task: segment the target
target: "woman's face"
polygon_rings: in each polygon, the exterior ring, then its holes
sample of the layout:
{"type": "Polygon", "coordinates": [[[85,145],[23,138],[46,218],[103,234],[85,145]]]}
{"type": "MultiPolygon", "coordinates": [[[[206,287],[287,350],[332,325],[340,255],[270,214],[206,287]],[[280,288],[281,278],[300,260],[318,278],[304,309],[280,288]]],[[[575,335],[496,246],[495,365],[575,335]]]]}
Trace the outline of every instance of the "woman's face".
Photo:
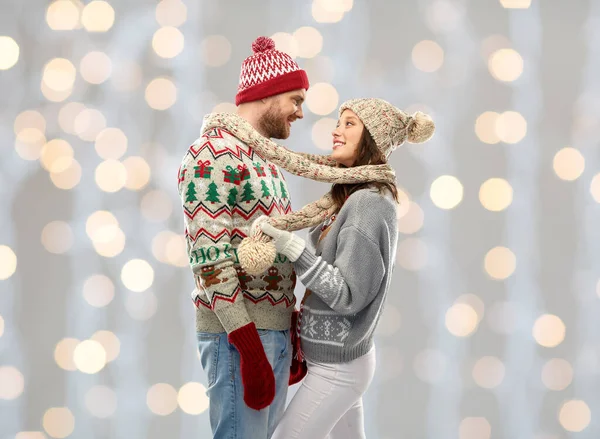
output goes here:
{"type": "Polygon", "coordinates": [[[358,155],[358,149],[364,128],[364,125],[353,111],[346,109],[342,113],[335,129],[332,133],[333,137],[333,151],[330,157],[340,164],[350,167],[355,163],[358,155]]]}

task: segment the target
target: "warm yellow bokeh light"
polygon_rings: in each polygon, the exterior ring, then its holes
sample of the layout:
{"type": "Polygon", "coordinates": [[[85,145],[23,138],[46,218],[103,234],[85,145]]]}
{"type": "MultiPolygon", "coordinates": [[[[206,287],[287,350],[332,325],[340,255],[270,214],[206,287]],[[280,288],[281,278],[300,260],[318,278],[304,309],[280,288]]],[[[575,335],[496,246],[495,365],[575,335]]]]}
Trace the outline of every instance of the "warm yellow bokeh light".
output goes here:
{"type": "Polygon", "coordinates": [[[398,232],[405,234],[412,234],[417,232],[423,227],[424,221],[424,213],[421,207],[417,203],[410,201],[406,212],[398,221],[398,232]]]}
{"type": "Polygon", "coordinates": [[[548,361],[544,366],[542,370],[542,382],[548,389],[556,391],[561,391],[567,388],[571,384],[573,377],[573,369],[569,362],[563,359],[555,358],[548,361]]]}
{"type": "Polygon", "coordinates": [[[438,43],[428,40],[424,40],[415,45],[412,51],[412,61],[416,68],[424,72],[434,72],[438,70],[442,67],[444,60],[444,51],[438,43]]]}
{"type": "Polygon", "coordinates": [[[114,9],[112,7],[108,2],[100,0],[94,0],[86,5],[82,12],[81,21],[85,29],[89,32],[105,32],[111,29],[114,23],[115,17],[114,9]]]}
{"type": "Polygon", "coordinates": [[[43,427],[47,434],[53,438],[62,439],[71,435],[75,427],[75,419],[71,411],[65,407],[55,407],[47,410],[43,417],[43,427]]]}
{"type": "Polygon", "coordinates": [[[459,439],[491,439],[491,426],[487,419],[482,417],[467,417],[462,420],[459,425],[459,439]]]}
{"type": "Polygon", "coordinates": [[[500,142],[500,139],[497,134],[496,126],[499,115],[497,112],[488,111],[481,114],[477,119],[475,125],[475,132],[478,138],[483,142],[489,144],[496,144],[500,142]]]}
{"type": "Polygon", "coordinates": [[[488,275],[494,279],[499,280],[503,280],[512,275],[516,268],[516,255],[508,248],[499,246],[491,249],[486,255],[484,259],[484,268],[488,275]]]}
{"type": "Polygon", "coordinates": [[[21,396],[24,390],[24,376],[16,367],[10,366],[0,366],[0,400],[13,400],[21,396]]]}
{"type": "Polygon", "coordinates": [[[526,136],[527,130],[527,123],[523,116],[519,113],[514,111],[508,111],[499,115],[496,121],[496,133],[499,139],[505,143],[514,144],[518,143],[526,136]]]}
{"type": "Polygon", "coordinates": [[[293,33],[293,37],[297,43],[297,56],[304,58],[312,58],[316,56],[321,52],[323,45],[323,37],[319,31],[313,27],[305,26],[298,29],[293,33]]]}
{"type": "Polygon", "coordinates": [[[491,211],[498,212],[504,210],[512,203],[513,197],[513,190],[511,185],[505,180],[501,178],[490,178],[481,185],[479,192],[479,199],[484,208],[491,211]]]}
{"type": "Polygon", "coordinates": [[[52,182],[56,187],[60,189],[67,190],[72,189],[79,184],[82,174],[82,169],[80,165],[74,158],[70,163],[69,167],[62,171],[54,173],[55,172],[50,173],[50,178],[52,182]]]}
{"type": "Polygon", "coordinates": [[[221,35],[210,35],[205,37],[201,43],[201,52],[203,61],[207,66],[214,67],[218,67],[222,66],[228,62],[230,58],[232,50],[231,44],[225,36],[221,35]]]}
{"type": "Polygon", "coordinates": [[[311,135],[313,143],[321,150],[331,153],[332,149],[333,140],[332,133],[335,128],[338,120],[333,118],[325,117],[321,118],[315,122],[312,128],[311,135]]]}
{"type": "Polygon", "coordinates": [[[290,57],[295,58],[298,56],[299,48],[298,42],[293,35],[285,32],[277,32],[270,37],[275,43],[276,49],[282,52],[287,53],[290,57]]]}
{"type": "Polygon", "coordinates": [[[19,46],[13,38],[6,36],[0,36],[0,70],[7,70],[13,67],[18,62],[19,58],[20,50],[19,46]]]}
{"type": "Polygon", "coordinates": [[[412,271],[417,271],[425,267],[427,263],[428,254],[427,245],[421,239],[415,238],[406,238],[398,244],[396,262],[397,264],[406,269],[412,271]]]}
{"type": "Polygon", "coordinates": [[[156,313],[158,305],[158,301],[155,294],[150,291],[146,291],[141,293],[133,293],[129,294],[125,302],[125,307],[129,315],[134,319],[140,321],[144,321],[149,319],[156,313]]]}
{"type": "Polygon", "coordinates": [[[72,30],[79,28],[80,16],[80,7],[72,0],[56,0],[49,5],[46,12],[46,20],[50,29],[57,31],[72,30]]]}
{"type": "Polygon", "coordinates": [[[122,162],[126,169],[127,176],[125,187],[130,190],[137,191],[146,187],[150,180],[151,173],[151,169],[148,163],[143,157],[136,156],[132,156],[127,158],[122,162]]]}
{"type": "Polygon", "coordinates": [[[94,141],[98,135],[106,126],[106,119],[100,110],[85,108],[76,117],[74,121],[74,131],[81,139],[89,142],[94,141]]]}
{"type": "Polygon", "coordinates": [[[115,288],[111,279],[104,275],[93,275],[87,278],[83,286],[83,295],[85,300],[92,306],[99,308],[104,307],[111,303],[115,295],[115,288]]]}
{"type": "Polygon", "coordinates": [[[567,147],[558,151],[555,155],[553,161],[553,170],[560,179],[568,181],[573,181],[581,176],[585,168],[585,159],[579,150],[571,147],[567,147]]]}
{"type": "Polygon", "coordinates": [[[155,13],[156,21],[162,26],[172,26],[176,27],[182,25],[187,19],[187,6],[180,0],[161,0],[156,7],[155,13]]]}
{"type": "Polygon", "coordinates": [[[97,240],[100,241],[106,241],[112,239],[116,232],[114,231],[120,227],[117,219],[111,212],[105,211],[96,211],[89,216],[86,222],[86,232],[89,238],[93,241],[97,240]]]}
{"type": "Polygon", "coordinates": [[[126,237],[123,231],[119,227],[112,236],[111,240],[101,241],[97,240],[93,241],[93,246],[96,252],[100,255],[104,257],[111,258],[116,256],[122,253],[125,247],[126,243],[126,237]]]}
{"type": "Polygon", "coordinates": [[[90,339],[99,342],[103,347],[106,352],[106,361],[111,362],[115,360],[118,356],[120,352],[120,341],[116,335],[113,332],[105,330],[95,332],[90,339]]]}
{"type": "Polygon", "coordinates": [[[592,179],[590,186],[590,192],[594,200],[598,203],[600,203],[600,173],[597,173],[592,179]]]}
{"type": "Polygon", "coordinates": [[[117,160],[108,159],[99,164],[96,169],[95,174],[95,180],[98,187],[103,191],[110,193],[118,192],[120,190],[124,187],[127,179],[127,172],[125,166],[117,160]]]}
{"type": "Polygon", "coordinates": [[[317,115],[324,116],[328,115],[337,109],[339,100],[339,96],[337,91],[334,86],[328,83],[316,83],[310,87],[306,94],[306,105],[311,112],[317,115]]]}
{"type": "Polygon", "coordinates": [[[36,128],[24,128],[17,135],[15,143],[15,149],[17,153],[22,159],[30,161],[39,159],[42,149],[46,142],[46,138],[43,132],[36,128]]]}
{"type": "Polygon", "coordinates": [[[62,254],[68,251],[72,246],[74,242],[74,235],[69,224],[62,221],[54,221],[47,224],[42,230],[41,237],[41,241],[46,250],[51,253],[58,254],[62,254]]]}
{"type": "Polygon", "coordinates": [[[490,389],[497,387],[502,383],[505,375],[505,367],[501,360],[495,357],[487,356],[479,359],[475,364],[472,371],[473,378],[477,385],[483,388],[490,389]]]}
{"type": "Polygon", "coordinates": [[[108,418],[116,412],[117,406],[117,397],[115,392],[111,389],[102,385],[98,385],[91,388],[86,392],[85,399],[85,405],[89,412],[95,417],[102,419],[108,418]]]}
{"type": "Polygon", "coordinates": [[[112,62],[108,55],[103,52],[97,51],[92,51],[85,55],[80,62],[80,73],[84,80],[92,84],[101,84],[110,78],[112,70],[112,62]]]}
{"type": "Polygon", "coordinates": [[[463,200],[463,186],[459,180],[455,177],[450,175],[442,175],[434,180],[430,188],[430,196],[434,204],[441,209],[453,209],[463,200]]]}
{"type": "Polygon", "coordinates": [[[23,131],[27,129],[34,129],[43,135],[46,129],[46,121],[44,117],[40,112],[33,110],[28,110],[21,112],[15,119],[14,126],[14,133],[17,135],[23,131]]]}
{"type": "Polygon", "coordinates": [[[566,330],[565,324],[562,321],[557,315],[546,314],[541,316],[535,321],[532,333],[537,343],[544,347],[551,348],[556,347],[564,341],[566,330]]]}
{"type": "Polygon", "coordinates": [[[45,65],[42,79],[43,83],[49,88],[54,91],[61,92],[65,92],[72,89],[76,78],[76,68],[70,60],[63,58],[54,58],[45,65]]]}
{"type": "Polygon", "coordinates": [[[178,391],[172,386],[165,383],[159,383],[152,386],[148,391],[146,401],[148,406],[152,413],[163,416],[169,415],[176,410],[178,403],[177,399],[178,397],[178,391]]]}
{"type": "Polygon", "coordinates": [[[473,294],[463,294],[456,299],[454,303],[457,304],[466,304],[473,308],[477,314],[478,318],[478,322],[482,320],[485,312],[485,306],[483,301],[477,295],[473,294]]]}
{"type": "Polygon", "coordinates": [[[397,211],[397,219],[399,220],[407,214],[410,207],[410,202],[411,200],[409,195],[406,191],[399,187],[398,188],[398,195],[399,203],[397,211]]]}
{"type": "Polygon", "coordinates": [[[128,145],[128,139],[124,132],[118,128],[106,128],[99,133],[95,140],[95,147],[96,151],[100,157],[106,160],[111,159],[116,160],[122,157],[126,153],[128,145]]]}
{"type": "Polygon", "coordinates": [[[192,415],[198,415],[203,413],[209,408],[209,400],[206,394],[206,388],[200,383],[194,382],[190,382],[183,385],[180,389],[177,396],[177,401],[181,409],[186,413],[192,415]]]}
{"type": "Polygon", "coordinates": [[[121,279],[126,288],[134,292],[143,292],[152,286],[154,279],[154,271],[151,265],[147,261],[140,259],[132,259],[124,265],[121,271],[121,279]]]}
{"type": "Polygon", "coordinates": [[[42,81],[40,87],[43,95],[48,101],[55,102],[60,102],[64,101],[71,96],[73,91],[73,87],[63,91],[56,91],[49,87],[46,83],[42,81]]]}
{"type": "Polygon", "coordinates": [[[159,190],[154,190],[145,194],[141,201],[141,211],[144,218],[154,222],[161,222],[166,220],[171,216],[173,209],[172,203],[170,197],[166,192],[159,190]]]}
{"type": "Polygon", "coordinates": [[[78,370],[87,374],[93,374],[97,373],[104,368],[107,362],[107,354],[102,344],[97,341],[91,340],[85,340],[78,344],[73,353],[73,361],[78,370]]]}
{"type": "Polygon", "coordinates": [[[513,8],[518,9],[529,8],[531,5],[532,0],[499,0],[501,5],[505,8],[513,8]]]}
{"type": "Polygon", "coordinates": [[[504,35],[495,34],[487,37],[482,41],[481,48],[481,55],[485,60],[489,60],[490,56],[497,51],[501,49],[510,48],[512,44],[510,40],[504,35]]]}
{"type": "Polygon", "coordinates": [[[153,256],[160,262],[168,263],[167,256],[167,247],[171,239],[177,235],[176,233],[169,230],[165,230],[160,232],[153,238],[151,247],[153,256]]]}
{"type": "Polygon", "coordinates": [[[47,437],[44,433],[37,431],[24,431],[17,433],[17,434],[14,439],[47,439],[47,437]]]}
{"type": "Polygon", "coordinates": [[[456,303],[446,312],[445,321],[446,327],[451,334],[458,337],[464,337],[472,335],[476,329],[479,321],[479,318],[474,308],[467,304],[463,303],[456,303]]]}
{"type": "Polygon", "coordinates": [[[560,423],[565,430],[572,432],[580,432],[587,428],[591,421],[591,412],[589,407],[583,400],[571,400],[564,403],[559,410],[559,419],[560,423]]]}
{"type": "Polygon", "coordinates": [[[523,60],[519,53],[512,49],[501,49],[491,54],[488,64],[489,71],[495,79],[506,82],[514,81],[520,77],[523,71],[523,60]]]}
{"type": "Polygon", "coordinates": [[[189,262],[189,258],[187,254],[186,247],[186,240],[184,235],[175,234],[177,235],[171,237],[168,242],[166,248],[166,257],[167,263],[177,267],[188,267],[189,262]]]}
{"type": "Polygon", "coordinates": [[[0,245],[0,281],[5,280],[9,278],[15,273],[17,266],[17,257],[13,250],[9,246],[5,245],[0,245]]]}
{"type": "Polygon", "coordinates": [[[43,147],[40,154],[40,162],[43,168],[52,173],[59,173],[67,170],[72,165],[74,154],[74,150],[68,142],[62,139],[53,139],[46,143],[43,147]]]}
{"type": "Polygon", "coordinates": [[[173,58],[180,54],[184,50],[185,41],[184,36],[178,28],[168,26],[166,27],[162,27],[155,32],[152,41],[152,46],[155,52],[159,57],[167,59],[173,58]]]}
{"type": "Polygon", "coordinates": [[[317,23],[335,23],[340,21],[343,17],[345,11],[343,7],[350,3],[350,9],[352,6],[352,1],[328,0],[313,0],[312,5],[312,10],[311,10],[313,18],[317,23]]]}
{"type": "Polygon", "coordinates": [[[149,106],[154,109],[161,111],[169,108],[177,101],[177,89],[174,83],[170,80],[166,78],[156,78],[149,83],[145,91],[145,98],[149,106]]]}
{"type": "Polygon", "coordinates": [[[54,353],[54,359],[58,366],[62,369],[69,371],[73,371],[78,370],[74,362],[74,353],[76,348],[79,344],[80,340],[73,338],[64,338],[58,342],[55,348],[54,353]]]}

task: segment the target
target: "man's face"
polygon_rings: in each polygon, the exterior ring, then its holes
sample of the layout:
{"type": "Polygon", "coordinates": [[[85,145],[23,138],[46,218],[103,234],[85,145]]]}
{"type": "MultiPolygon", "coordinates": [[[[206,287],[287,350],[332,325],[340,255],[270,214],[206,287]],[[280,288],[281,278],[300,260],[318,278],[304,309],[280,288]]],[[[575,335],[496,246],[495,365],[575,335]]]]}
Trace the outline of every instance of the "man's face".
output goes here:
{"type": "Polygon", "coordinates": [[[290,136],[291,124],[297,119],[303,118],[302,105],[305,99],[306,91],[302,88],[270,97],[266,99],[266,109],[259,121],[262,130],[268,138],[282,139],[286,139],[290,136]]]}

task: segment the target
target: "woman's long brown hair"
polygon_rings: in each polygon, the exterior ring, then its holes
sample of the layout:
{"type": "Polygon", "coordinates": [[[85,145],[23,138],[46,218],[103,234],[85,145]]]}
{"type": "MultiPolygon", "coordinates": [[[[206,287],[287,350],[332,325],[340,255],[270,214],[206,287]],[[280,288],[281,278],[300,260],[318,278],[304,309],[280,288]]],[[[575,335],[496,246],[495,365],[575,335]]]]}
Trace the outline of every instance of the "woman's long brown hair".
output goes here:
{"type": "MultiPolygon", "coordinates": [[[[333,199],[337,206],[339,211],[349,196],[358,190],[370,187],[376,187],[381,194],[386,189],[390,191],[397,203],[399,202],[398,191],[396,185],[390,183],[374,182],[369,183],[347,184],[333,184],[331,192],[333,199]]],[[[352,166],[371,165],[386,164],[387,160],[381,152],[367,129],[363,127],[363,132],[359,142],[357,158],[352,166]]],[[[346,167],[340,164],[339,167],[346,167]]]]}

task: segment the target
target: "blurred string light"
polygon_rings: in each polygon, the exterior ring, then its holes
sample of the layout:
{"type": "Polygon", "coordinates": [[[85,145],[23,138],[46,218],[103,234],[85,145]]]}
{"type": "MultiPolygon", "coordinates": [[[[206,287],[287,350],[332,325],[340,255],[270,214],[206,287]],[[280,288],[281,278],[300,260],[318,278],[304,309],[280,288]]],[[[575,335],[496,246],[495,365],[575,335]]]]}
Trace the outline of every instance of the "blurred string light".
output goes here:
{"type": "Polygon", "coordinates": [[[481,141],[488,144],[495,144],[501,141],[510,144],[515,144],[521,141],[525,136],[527,132],[527,123],[523,116],[519,113],[514,111],[508,111],[500,114],[492,111],[486,111],[477,118],[475,125],[475,130],[476,134],[481,141]]]}
{"type": "Polygon", "coordinates": [[[410,237],[399,242],[397,250],[396,263],[405,269],[411,271],[417,271],[422,269],[426,266],[428,259],[428,248],[426,243],[422,239],[410,237]]]}
{"type": "Polygon", "coordinates": [[[338,120],[331,117],[322,117],[315,122],[312,127],[311,132],[311,136],[313,144],[319,149],[323,151],[330,152],[332,151],[332,146],[333,140],[332,133],[335,128],[338,120]]]}
{"type": "Polygon", "coordinates": [[[142,259],[131,259],[123,267],[121,271],[121,280],[125,287],[134,292],[143,292],[152,286],[154,279],[154,271],[151,265],[146,261],[142,259]]]}
{"type": "Polygon", "coordinates": [[[20,50],[19,46],[16,41],[12,38],[8,36],[0,36],[0,70],[7,70],[15,66],[19,59],[20,50]]]}
{"type": "Polygon", "coordinates": [[[209,400],[206,394],[206,388],[201,383],[195,382],[188,382],[180,388],[177,394],[177,402],[182,411],[190,415],[199,415],[205,412],[209,406],[209,400]]]}
{"type": "Polygon", "coordinates": [[[452,335],[459,337],[466,337],[472,335],[475,331],[480,320],[476,311],[472,306],[466,303],[456,303],[450,307],[446,313],[445,318],[445,323],[448,330],[452,335]]]}
{"type": "Polygon", "coordinates": [[[145,97],[149,106],[153,109],[161,111],[166,110],[172,106],[177,101],[177,89],[174,83],[169,78],[155,78],[147,86],[145,92],[145,97]]]}
{"type": "Polygon", "coordinates": [[[345,13],[350,11],[353,6],[353,0],[313,0],[312,5],[312,15],[314,20],[319,23],[335,23],[341,21],[345,13]]]}
{"type": "Polygon", "coordinates": [[[490,178],[481,185],[479,192],[479,200],[485,209],[495,212],[502,211],[512,204],[513,196],[513,190],[511,185],[505,180],[501,178],[490,178]]]}
{"type": "Polygon", "coordinates": [[[101,344],[104,349],[106,353],[106,362],[108,363],[116,360],[120,352],[120,341],[116,335],[112,332],[107,330],[101,330],[94,333],[89,339],[97,342],[101,344]]]}
{"type": "Polygon", "coordinates": [[[433,203],[439,208],[447,210],[455,208],[462,201],[464,189],[462,184],[456,177],[449,175],[442,175],[433,181],[430,188],[430,197],[433,203]]]}
{"type": "Polygon", "coordinates": [[[413,234],[419,231],[423,227],[424,223],[424,213],[421,207],[417,203],[413,201],[409,201],[406,210],[405,214],[398,220],[398,232],[405,234],[413,234]]]}
{"type": "Polygon", "coordinates": [[[112,62],[108,55],[100,51],[91,51],[84,56],[80,61],[79,70],[82,77],[86,82],[93,84],[102,84],[110,78],[112,71],[112,62]]]}
{"type": "Polygon", "coordinates": [[[565,337],[566,329],[565,325],[557,315],[546,314],[541,316],[535,321],[532,333],[534,338],[539,345],[548,348],[554,348],[563,342],[565,337]]]}
{"type": "Polygon", "coordinates": [[[594,200],[598,203],[600,203],[600,173],[597,173],[592,179],[590,185],[590,192],[594,200]]]}
{"type": "Polygon", "coordinates": [[[522,9],[529,8],[531,5],[531,1],[533,0],[499,0],[501,5],[505,8],[512,9],[522,9]]]}
{"type": "Polygon", "coordinates": [[[15,367],[11,366],[0,366],[0,400],[13,400],[21,396],[24,390],[25,383],[23,374],[15,367]]]}
{"type": "Polygon", "coordinates": [[[585,159],[579,150],[571,147],[567,147],[558,151],[555,155],[553,161],[553,170],[560,179],[568,181],[573,181],[581,176],[585,168],[585,159]]]}
{"type": "Polygon", "coordinates": [[[93,275],[87,278],[83,286],[83,296],[87,303],[96,308],[101,308],[110,304],[114,298],[115,294],[115,287],[111,279],[104,275],[99,274],[93,275]]]}
{"type": "Polygon", "coordinates": [[[516,268],[516,255],[508,248],[500,246],[488,251],[484,259],[484,268],[486,272],[492,279],[499,280],[505,280],[513,274],[516,268]]]}
{"type": "Polygon", "coordinates": [[[15,439],[47,439],[47,437],[43,432],[37,431],[23,431],[16,434],[15,439]]]}
{"type": "Polygon", "coordinates": [[[166,230],[158,233],[152,241],[152,252],[154,257],[160,262],[178,267],[187,267],[189,263],[187,253],[185,250],[185,236],[166,230]]]}
{"type": "Polygon", "coordinates": [[[66,407],[54,407],[49,409],[44,413],[42,421],[43,427],[45,431],[50,437],[60,439],[68,437],[73,433],[75,426],[75,419],[71,410],[66,407]]]}
{"type": "Polygon", "coordinates": [[[117,128],[105,128],[96,136],[95,143],[95,149],[99,156],[104,159],[107,160],[111,159],[116,160],[122,157],[127,152],[128,141],[127,137],[121,129],[117,128]]]}
{"type": "Polygon", "coordinates": [[[99,342],[95,340],[84,340],[76,346],[73,352],[73,361],[77,369],[82,372],[88,374],[96,374],[104,368],[107,362],[107,353],[103,345],[99,342]]]}
{"type": "Polygon", "coordinates": [[[96,211],[89,216],[86,222],[86,232],[92,243],[94,248],[99,255],[106,257],[114,257],[121,253],[124,249],[126,238],[124,233],[121,229],[117,220],[112,213],[105,211],[96,211]]]}
{"type": "Polygon", "coordinates": [[[45,226],[42,231],[41,238],[42,245],[48,252],[56,254],[63,254],[70,250],[74,242],[74,234],[69,224],[63,221],[52,221],[45,226]]]}
{"type": "Polygon", "coordinates": [[[496,51],[489,57],[488,66],[490,72],[495,79],[505,82],[511,82],[517,80],[523,72],[523,60],[519,53],[512,49],[505,48],[507,49],[500,49],[496,51]]]}
{"type": "Polygon", "coordinates": [[[413,48],[411,56],[414,66],[421,71],[429,73],[435,72],[442,67],[444,60],[444,52],[440,45],[434,41],[426,40],[417,43],[413,48]]]}
{"type": "Polygon", "coordinates": [[[459,425],[459,439],[490,439],[492,431],[491,426],[489,422],[486,418],[482,417],[467,417],[462,420],[459,425]]]}
{"type": "Polygon", "coordinates": [[[146,398],[147,405],[151,412],[157,415],[164,416],[169,415],[175,411],[178,405],[178,392],[174,387],[166,383],[156,383],[148,390],[146,398]]]}
{"type": "Polygon", "coordinates": [[[181,26],[187,19],[187,7],[181,0],[161,0],[157,5],[155,11],[155,16],[157,23],[164,27],[170,26],[175,27],[181,26]]]}
{"type": "Polygon", "coordinates": [[[549,389],[555,391],[561,391],[567,388],[571,384],[573,377],[573,369],[569,362],[560,358],[553,358],[545,363],[542,370],[541,378],[544,385],[549,389]]]}
{"type": "Polygon", "coordinates": [[[54,359],[57,365],[62,369],[68,371],[73,371],[77,370],[74,360],[74,352],[76,348],[79,344],[80,340],[73,338],[64,338],[56,344],[54,351],[54,359]]]}
{"type": "Polygon", "coordinates": [[[114,10],[108,2],[100,0],[94,0],[85,6],[82,12],[81,21],[85,29],[89,32],[105,32],[111,29],[115,20],[115,15],[114,10]]]}
{"type": "Polygon", "coordinates": [[[49,4],[46,11],[46,21],[50,29],[57,31],[67,31],[77,29],[81,27],[81,14],[84,6],[80,1],[74,0],[56,0],[49,4]]]}
{"type": "Polygon", "coordinates": [[[501,360],[496,357],[490,356],[486,356],[479,359],[474,365],[472,371],[472,377],[476,384],[481,387],[487,389],[492,389],[498,387],[502,383],[505,376],[505,367],[501,360]]]}
{"type": "Polygon", "coordinates": [[[156,54],[161,58],[170,59],[175,57],[183,51],[185,44],[184,36],[178,28],[169,26],[165,26],[157,30],[154,35],[152,41],[152,46],[156,54]]]}
{"type": "Polygon", "coordinates": [[[591,421],[591,411],[588,405],[583,400],[569,400],[562,405],[559,411],[559,422],[565,430],[576,433],[581,432],[587,428],[591,421]]]}
{"type": "Polygon", "coordinates": [[[98,187],[103,191],[109,193],[114,193],[120,191],[125,186],[127,179],[126,167],[118,160],[109,159],[103,161],[96,167],[95,174],[95,181],[98,187]]]}
{"type": "Polygon", "coordinates": [[[0,281],[9,279],[15,272],[17,267],[17,257],[13,250],[9,246],[5,245],[0,245],[0,281]]]}
{"type": "Polygon", "coordinates": [[[320,116],[327,116],[337,109],[339,101],[339,94],[333,85],[328,83],[316,83],[310,87],[306,94],[306,107],[313,113],[320,116]]]}

